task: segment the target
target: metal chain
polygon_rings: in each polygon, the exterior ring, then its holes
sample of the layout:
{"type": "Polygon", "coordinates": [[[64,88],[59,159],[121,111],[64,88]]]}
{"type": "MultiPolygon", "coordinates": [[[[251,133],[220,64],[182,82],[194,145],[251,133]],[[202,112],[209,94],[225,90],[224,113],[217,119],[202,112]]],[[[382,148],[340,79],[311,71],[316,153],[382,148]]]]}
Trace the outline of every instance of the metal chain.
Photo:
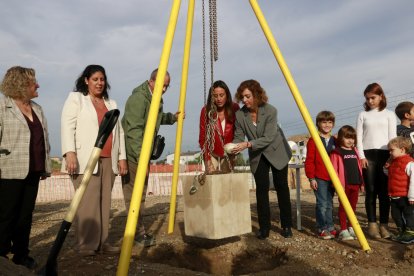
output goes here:
{"type": "Polygon", "coordinates": [[[207,93],[206,74],[206,50],[205,43],[206,45],[205,36],[205,9],[204,0],[202,0],[202,35],[203,53],[203,57],[202,55],[203,61],[203,76],[204,84],[203,82],[204,94],[204,107],[206,104],[207,93]]]}
{"type": "Polygon", "coordinates": [[[209,26],[210,46],[210,61],[211,85],[213,85],[214,81],[214,53],[213,55],[214,50],[213,46],[214,42],[213,29],[214,6],[215,0],[209,0],[209,26]]]}
{"type": "Polygon", "coordinates": [[[212,3],[212,9],[210,15],[212,16],[211,19],[213,27],[213,38],[212,42],[213,46],[213,56],[214,61],[217,61],[218,59],[218,38],[217,19],[217,11],[216,0],[210,0],[212,3]]]}
{"type": "MultiPolygon", "coordinates": [[[[208,105],[207,104],[207,87],[206,58],[206,44],[205,23],[205,2],[206,1],[202,0],[202,30],[203,38],[202,36],[203,46],[203,82],[204,88],[204,106],[208,105]]],[[[207,148],[206,143],[204,143],[203,147],[200,154],[200,158],[199,165],[201,165],[203,159],[204,153],[205,153],[207,148]]],[[[207,122],[207,115],[205,111],[204,118],[204,122],[207,122]]],[[[208,138],[208,133],[206,133],[206,139],[208,142],[209,136],[208,138]]]]}
{"type": "MultiPolygon", "coordinates": [[[[202,0],[202,33],[203,55],[203,80],[204,102],[204,106],[206,106],[207,102],[207,89],[206,58],[206,46],[205,21],[205,2],[206,1],[202,0]]],[[[189,193],[192,194],[196,193],[198,189],[196,185],[198,181],[199,184],[198,178],[200,177],[205,179],[205,173],[201,173],[201,174],[195,176],[191,187],[189,193]]],[[[201,166],[204,155],[206,151],[206,144],[205,142],[202,149],[201,148],[199,163],[200,168],[201,166]]],[[[204,117],[204,121],[207,122],[207,116],[205,113],[204,117]]],[[[207,139],[207,134],[206,137],[207,139]]]]}
{"type": "MultiPolygon", "coordinates": [[[[214,61],[218,61],[218,43],[217,20],[217,13],[216,0],[209,0],[209,16],[210,50],[210,59],[211,87],[213,86],[214,80],[214,61]]],[[[218,115],[216,107],[213,100],[211,100],[210,111],[205,113],[204,118],[206,125],[205,143],[204,144],[200,154],[200,165],[204,156],[205,152],[208,152],[211,156],[214,149],[215,141],[215,132],[220,133],[217,126],[218,115]]],[[[205,1],[202,0],[202,17],[203,51],[203,72],[204,104],[205,108],[207,104],[207,90],[206,55],[206,42],[205,19],[205,1]]],[[[225,152],[225,156],[231,170],[233,170],[228,156],[225,152]]],[[[191,190],[195,193],[198,190],[195,186],[195,179],[191,190]]],[[[205,178],[205,174],[199,174],[198,180],[205,178]]],[[[223,137],[219,136],[222,147],[224,147],[223,137]]],[[[210,97],[212,95],[209,90],[210,97]]]]}
{"type": "MultiPolygon", "coordinates": [[[[211,100],[210,108],[209,114],[207,114],[208,122],[206,128],[206,134],[207,148],[211,157],[214,148],[215,140],[214,130],[217,120],[217,116],[216,107],[213,100],[211,100]],[[216,118],[213,117],[216,116],[216,118]]],[[[217,37],[213,35],[214,30],[213,25],[214,18],[216,17],[216,0],[209,0],[209,27],[210,33],[209,31],[210,37],[210,59],[211,87],[213,86],[214,80],[214,50],[213,46],[215,37],[217,37]]],[[[210,97],[212,97],[212,93],[209,93],[210,97]]]]}
{"type": "MultiPolygon", "coordinates": [[[[203,56],[203,78],[204,98],[204,106],[206,106],[207,102],[207,84],[206,63],[206,44],[205,23],[205,2],[206,1],[202,0],[202,30],[203,56]]],[[[206,143],[204,143],[203,147],[200,154],[200,159],[199,164],[201,165],[205,151],[206,151],[206,143]]],[[[205,113],[203,118],[206,123],[207,120],[207,114],[205,113]]]]}
{"type": "Polygon", "coordinates": [[[208,146],[208,151],[210,155],[211,156],[214,149],[215,141],[215,137],[214,133],[218,118],[218,115],[216,111],[216,107],[212,102],[212,105],[208,114],[207,115],[208,119],[208,123],[206,127],[206,139],[208,146]]]}
{"type": "MultiPolygon", "coordinates": [[[[211,69],[211,73],[212,85],[214,78],[214,68],[213,63],[218,60],[218,38],[217,15],[217,9],[216,0],[209,0],[209,4],[210,4],[209,8],[210,30],[210,55],[211,69]]],[[[209,116],[211,117],[210,123],[215,125],[211,125],[211,133],[213,138],[211,139],[213,142],[212,149],[214,146],[214,136],[215,138],[214,131],[218,133],[222,132],[218,128],[217,122],[218,120],[218,116],[216,107],[211,100],[211,110],[212,114],[216,113],[214,120],[213,115],[209,116]]],[[[233,171],[232,165],[231,165],[229,157],[225,151],[224,155],[231,171],[233,171]]],[[[223,136],[219,135],[222,148],[224,148],[224,143],[223,136]]]]}
{"type": "MultiPolygon", "coordinates": [[[[206,108],[207,104],[207,89],[206,56],[206,45],[205,47],[206,42],[205,21],[205,2],[206,1],[202,0],[202,17],[203,49],[203,70],[204,92],[204,105],[206,108]]],[[[204,120],[206,123],[206,129],[205,142],[202,149],[200,154],[201,158],[199,163],[201,164],[204,154],[204,153],[208,151],[211,156],[211,154],[213,149],[214,141],[215,140],[211,141],[212,133],[210,125],[210,120],[209,116],[206,111],[204,115],[204,120]]],[[[211,82],[213,79],[213,73],[211,73],[211,82]]],[[[209,14],[209,18],[211,22],[211,17],[209,14]]],[[[211,72],[213,72],[213,69],[211,69],[211,72]]],[[[209,0],[209,4],[210,2],[212,0],[209,0]]],[[[211,27],[210,29],[210,34],[211,32],[211,27]]],[[[211,39],[211,33],[210,35],[210,39],[211,39]]],[[[211,41],[210,40],[210,45],[211,45],[211,41]]],[[[211,48],[210,46],[210,50],[211,52],[211,48]]],[[[214,135],[213,138],[214,140],[214,135]]]]}

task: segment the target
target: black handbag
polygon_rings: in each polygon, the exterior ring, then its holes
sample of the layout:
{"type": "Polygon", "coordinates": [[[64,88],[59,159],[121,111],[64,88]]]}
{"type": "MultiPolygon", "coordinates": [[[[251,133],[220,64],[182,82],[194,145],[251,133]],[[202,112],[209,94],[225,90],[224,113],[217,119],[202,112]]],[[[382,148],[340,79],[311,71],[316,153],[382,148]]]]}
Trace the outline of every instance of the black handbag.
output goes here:
{"type": "Polygon", "coordinates": [[[149,159],[154,160],[158,159],[161,155],[164,149],[165,145],[165,139],[163,136],[159,135],[157,135],[154,140],[154,142],[151,157],[151,158],[149,159]]]}

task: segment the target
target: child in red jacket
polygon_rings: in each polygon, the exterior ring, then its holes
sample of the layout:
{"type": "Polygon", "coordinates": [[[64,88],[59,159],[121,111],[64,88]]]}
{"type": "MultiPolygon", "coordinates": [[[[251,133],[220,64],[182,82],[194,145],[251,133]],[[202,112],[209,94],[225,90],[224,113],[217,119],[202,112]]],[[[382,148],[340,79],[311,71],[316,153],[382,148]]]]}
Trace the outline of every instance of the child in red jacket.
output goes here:
{"type": "MultiPolygon", "coordinates": [[[[333,200],[334,190],[328,173],[320,155],[316,147],[314,140],[310,138],[307,144],[307,153],[305,163],[305,172],[310,182],[310,186],[314,191],[316,198],[316,214],[317,234],[319,238],[326,239],[331,239],[336,236],[336,232],[333,221],[333,200]]],[[[335,145],[334,137],[330,134],[335,122],[335,117],[333,113],[329,111],[320,111],[316,118],[316,125],[318,129],[321,140],[328,154],[334,149],[335,145]]]]}
{"type": "Polygon", "coordinates": [[[414,243],[414,159],[408,154],[411,149],[411,139],[399,136],[389,141],[388,147],[392,161],[388,168],[388,193],[391,199],[391,215],[398,228],[399,233],[395,240],[405,244],[414,243]]]}
{"type": "MultiPolygon", "coordinates": [[[[344,125],[338,132],[337,143],[338,147],[332,151],[330,157],[334,168],[337,173],[343,187],[346,195],[352,208],[355,212],[360,190],[363,186],[363,181],[362,168],[358,152],[355,146],[356,136],[356,132],[354,128],[348,125],[344,125]]],[[[339,239],[344,240],[352,240],[356,239],[355,233],[347,218],[345,211],[341,202],[339,203],[339,217],[341,229],[339,235],[339,239]]]]}

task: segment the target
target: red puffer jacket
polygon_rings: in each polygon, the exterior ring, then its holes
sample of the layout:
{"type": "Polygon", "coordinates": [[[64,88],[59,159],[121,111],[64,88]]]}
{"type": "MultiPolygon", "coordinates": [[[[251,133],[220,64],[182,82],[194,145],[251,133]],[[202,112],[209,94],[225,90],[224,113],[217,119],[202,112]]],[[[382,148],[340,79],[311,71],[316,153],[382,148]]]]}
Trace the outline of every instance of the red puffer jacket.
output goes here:
{"type": "Polygon", "coordinates": [[[407,197],[409,189],[409,178],[405,171],[407,164],[414,161],[414,159],[408,155],[404,155],[393,160],[392,160],[391,164],[388,169],[388,195],[395,197],[407,197]]]}

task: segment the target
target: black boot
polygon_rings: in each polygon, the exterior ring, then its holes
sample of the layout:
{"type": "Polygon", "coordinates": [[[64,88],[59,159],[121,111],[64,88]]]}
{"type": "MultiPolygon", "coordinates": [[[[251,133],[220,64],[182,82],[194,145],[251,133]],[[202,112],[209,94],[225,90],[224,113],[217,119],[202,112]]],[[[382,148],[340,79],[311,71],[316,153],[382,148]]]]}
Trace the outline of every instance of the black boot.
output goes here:
{"type": "Polygon", "coordinates": [[[14,255],[12,260],[15,264],[20,265],[22,265],[29,269],[34,269],[37,265],[36,261],[31,257],[27,255],[23,256],[20,256],[14,255]]]}
{"type": "Polygon", "coordinates": [[[260,229],[257,233],[256,237],[259,239],[263,240],[267,238],[268,236],[269,238],[269,229],[260,229]]]}
{"type": "Polygon", "coordinates": [[[291,238],[293,235],[292,231],[290,227],[285,227],[287,228],[283,228],[282,231],[281,235],[286,238],[291,238]]]}

